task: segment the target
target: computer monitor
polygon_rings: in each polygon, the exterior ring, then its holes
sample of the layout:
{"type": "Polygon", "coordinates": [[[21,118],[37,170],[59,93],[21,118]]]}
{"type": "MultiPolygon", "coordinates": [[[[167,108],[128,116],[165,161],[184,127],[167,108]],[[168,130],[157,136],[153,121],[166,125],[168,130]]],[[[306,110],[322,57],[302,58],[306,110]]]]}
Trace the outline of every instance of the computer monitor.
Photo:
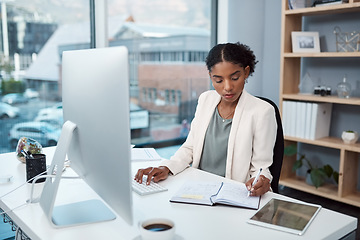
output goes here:
{"type": "MultiPolygon", "coordinates": [[[[129,85],[128,50],[124,47],[111,47],[107,48],[67,51],[63,52],[62,63],[62,88],[64,123],[49,172],[62,168],[67,153],[72,168],[113,210],[108,209],[101,200],[92,200],[59,206],[55,206],[55,200],[62,172],[57,170],[55,179],[47,179],[40,200],[40,204],[51,223],[56,227],[70,226],[94,222],[110,220],[115,218],[114,211],[130,225],[132,224],[132,218],[131,162],[129,110],[129,85]]],[[[73,197],[75,202],[78,193],[74,193],[73,197]]]]}

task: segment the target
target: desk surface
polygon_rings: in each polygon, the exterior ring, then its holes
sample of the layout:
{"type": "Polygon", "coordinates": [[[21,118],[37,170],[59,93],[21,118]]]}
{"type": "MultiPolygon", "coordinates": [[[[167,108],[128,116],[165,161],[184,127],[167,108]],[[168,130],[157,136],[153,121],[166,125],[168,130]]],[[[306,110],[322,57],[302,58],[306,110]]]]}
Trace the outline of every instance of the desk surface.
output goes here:
{"type": "MultiPolygon", "coordinates": [[[[38,203],[27,205],[8,214],[13,220],[31,239],[61,240],[66,239],[108,239],[116,237],[116,239],[140,239],[137,223],[142,220],[150,218],[161,217],[172,219],[176,225],[176,239],[230,239],[236,236],[244,236],[248,239],[338,239],[357,229],[357,219],[352,217],[323,208],[319,213],[303,236],[300,237],[296,235],[252,225],[245,222],[256,212],[254,210],[217,205],[218,206],[204,206],[188,204],[170,203],[169,200],[181,186],[185,182],[189,180],[200,181],[232,181],[209,173],[192,168],[188,168],[177,176],[171,176],[161,183],[169,189],[165,192],[144,196],[133,193],[133,209],[134,221],[131,227],[119,217],[112,221],[58,229],[51,227],[38,203]]],[[[12,182],[0,184],[0,197],[25,182],[25,165],[16,159],[15,153],[0,154],[0,175],[7,174],[13,175],[12,182]]],[[[82,180],[65,180],[61,181],[57,200],[60,204],[75,201],[99,198],[82,180]]],[[[31,187],[29,183],[0,200],[0,208],[6,211],[22,204],[29,198],[31,187]]],[[[281,195],[269,192],[262,196],[260,207],[274,197],[285,199],[292,199],[281,195]]],[[[140,167],[146,167],[149,163],[137,162],[132,165],[134,173],[140,167]]],[[[53,153],[54,148],[46,148],[44,151],[49,161],[53,153]]],[[[35,196],[41,193],[43,183],[36,184],[35,196]]],[[[68,169],[65,174],[73,174],[68,169]]]]}

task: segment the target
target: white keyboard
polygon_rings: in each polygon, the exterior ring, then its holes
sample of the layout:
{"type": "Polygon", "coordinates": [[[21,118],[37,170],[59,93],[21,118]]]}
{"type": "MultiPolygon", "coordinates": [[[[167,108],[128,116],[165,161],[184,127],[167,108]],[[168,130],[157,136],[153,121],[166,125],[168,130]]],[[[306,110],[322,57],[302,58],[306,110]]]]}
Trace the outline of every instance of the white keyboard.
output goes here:
{"type": "Polygon", "coordinates": [[[134,191],[140,195],[146,195],[160,192],[167,191],[168,189],[161,185],[152,181],[151,180],[150,185],[146,185],[146,176],[144,176],[143,179],[142,183],[140,184],[135,180],[133,178],[132,183],[132,187],[133,191],[134,191]]]}

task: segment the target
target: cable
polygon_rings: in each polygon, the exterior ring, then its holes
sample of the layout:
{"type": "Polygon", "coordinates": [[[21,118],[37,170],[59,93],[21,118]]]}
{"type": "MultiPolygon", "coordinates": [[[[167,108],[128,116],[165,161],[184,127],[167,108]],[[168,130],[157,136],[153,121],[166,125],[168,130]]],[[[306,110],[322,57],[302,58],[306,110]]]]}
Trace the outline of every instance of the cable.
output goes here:
{"type": "MultiPolygon", "coordinates": [[[[1,200],[4,197],[17,190],[28,183],[32,181],[32,186],[30,195],[30,199],[27,199],[25,204],[23,204],[8,211],[6,212],[9,212],[16,209],[16,208],[20,207],[29,203],[37,203],[40,199],[39,197],[34,199],[33,198],[34,184],[40,179],[49,177],[53,178],[57,175],[44,175],[42,174],[47,173],[47,169],[46,171],[44,171],[30,179],[25,182],[14,189],[8,192],[1,196],[0,197],[1,200]]],[[[67,177],[61,176],[61,179],[77,179],[81,177],[67,177]]],[[[1,213],[0,215],[4,214],[5,213],[1,213]]],[[[64,173],[64,169],[65,169],[64,167],[63,171],[64,173]]]]}
{"type": "MultiPolygon", "coordinates": [[[[27,181],[16,188],[1,196],[0,195],[0,199],[1,199],[11,193],[15,191],[21,187],[32,181],[32,180],[45,173],[47,173],[48,169],[47,167],[47,170],[44,171],[39,174],[28,180],[27,181]]],[[[64,165],[64,167],[62,171],[63,173],[66,169],[66,168],[70,166],[69,160],[65,160],[64,165]]],[[[56,174],[56,170],[55,171],[54,169],[53,174],[56,174]]]]}
{"type": "MultiPolygon", "coordinates": [[[[1,199],[6,196],[20,188],[33,180],[35,180],[31,183],[37,182],[36,181],[41,178],[38,178],[38,177],[45,173],[47,173],[47,171],[48,170],[44,171],[30,179],[25,182],[14,189],[8,192],[1,196],[0,195],[0,199],[1,199]]],[[[80,177],[63,177],[63,176],[60,178],[75,179],[80,177]]],[[[45,176],[56,176],[54,175],[42,175],[45,176]]],[[[63,171],[64,172],[66,168],[64,168],[63,171]]]]}
{"type": "MultiPolygon", "coordinates": [[[[0,216],[6,214],[15,210],[23,206],[25,206],[32,203],[36,203],[39,202],[40,198],[41,197],[35,198],[33,198],[33,191],[35,184],[38,179],[52,177],[50,178],[54,178],[57,176],[55,175],[40,175],[44,173],[44,172],[40,174],[29,180],[23,184],[9,192],[0,197],[1,198],[20,188],[22,186],[27,183],[33,179],[35,180],[32,182],[32,186],[30,196],[30,198],[26,200],[26,202],[22,204],[7,211],[4,211],[0,213],[0,216]]],[[[62,175],[61,179],[78,179],[81,177],[63,177],[62,175]]]]}
{"type": "Polygon", "coordinates": [[[8,192],[1,196],[0,195],[0,199],[1,199],[6,196],[20,188],[28,183],[37,177],[47,172],[47,170],[43,172],[30,179],[24,183],[12,190],[8,192]]]}
{"type": "MultiPolygon", "coordinates": [[[[39,197],[34,199],[33,196],[33,191],[35,184],[36,183],[38,179],[45,178],[49,178],[47,177],[54,178],[57,176],[55,175],[41,175],[36,177],[35,178],[33,182],[32,181],[32,186],[30,196],[31,197],[27,200],[25,201],[28,203],[35,203],[39,202],[40,198],[39,197]]],[[[61,176],[61,179],[78,179],[81,177],[75,177],[61,176]]]]}
{"type": "Polygon", "coordinates": [[[37,181],[38,180],[42,178],[46,178],[50,177],[53,178],[56,176],[54,175],[37,175],[32,182],[32,185],[30,194],[30,198],[27,200],[25,201],[28,203],[37,203],[40,199],[39,197],[34,199],[33,198],[33,192],[35,184],[37,181]]]}
{"type": "Polygon", "coordinates": [[[30,201],[28,200],[26,200],[26,202],[18,206],[7,211],[4,211],[0,213],[0,215],[3,215],[7,213],[15,210],[16,209],[26,205],[30,203],[32,203],[32,199],[34,184],[38,179],[43,178],[46,176],[50,176],[48,175],[40,175],[46,172],[48,171],[45,171],[41,173],[30,179],[16,188],[1,196],[0,199],[6,196],[15,191],[24,185],[28,183],[34,179],[33,183],[32,181],[31,196],[30,201]]]}
{"type": "Polygon", "coordinates": [[[1,212],[0,215],[3,215],[13,211],[21,207],[30,204],[26,202],[22,204],[11,209],[10,210],[1,212]]]}
{"type": "MultiPolygon", "coordinates": [[[[45,171],[41,173],[30,179],[24,183],[12,190],[8,192],[1,196],[0,195],[0,199],[1,199],[6,196],[20,188],[34,179],[47,172],[48,171],[45,171]]],[[[9,212],[14,211],[16,209],[26,205],[30,203],[31,202],[26,201],[26,202],[18,206],[7,211],[4,211],[0,213],[0,216],[8,213],[9,212]]],[[[33,191],[33,187],[31,192],[32,193],[33,191]]],[[[34,180],[33,183],[35,182],[34,180]]]]}

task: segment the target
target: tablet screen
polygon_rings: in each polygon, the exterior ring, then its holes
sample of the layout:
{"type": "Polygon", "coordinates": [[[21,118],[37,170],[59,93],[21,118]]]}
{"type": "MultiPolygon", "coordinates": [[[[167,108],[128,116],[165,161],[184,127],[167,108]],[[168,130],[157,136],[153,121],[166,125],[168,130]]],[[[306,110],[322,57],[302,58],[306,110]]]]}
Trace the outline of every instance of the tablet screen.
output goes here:
{"type": "Polygon", "coordinates": [[[321,206],[313,204],[305,203],[299,203],[273,198],[267,203],[258,211],[252,216],[248,222],[254,224],[258,225],[288,232],[300,235],[302,235],[305,231],[321,208],[321,206]]]}

